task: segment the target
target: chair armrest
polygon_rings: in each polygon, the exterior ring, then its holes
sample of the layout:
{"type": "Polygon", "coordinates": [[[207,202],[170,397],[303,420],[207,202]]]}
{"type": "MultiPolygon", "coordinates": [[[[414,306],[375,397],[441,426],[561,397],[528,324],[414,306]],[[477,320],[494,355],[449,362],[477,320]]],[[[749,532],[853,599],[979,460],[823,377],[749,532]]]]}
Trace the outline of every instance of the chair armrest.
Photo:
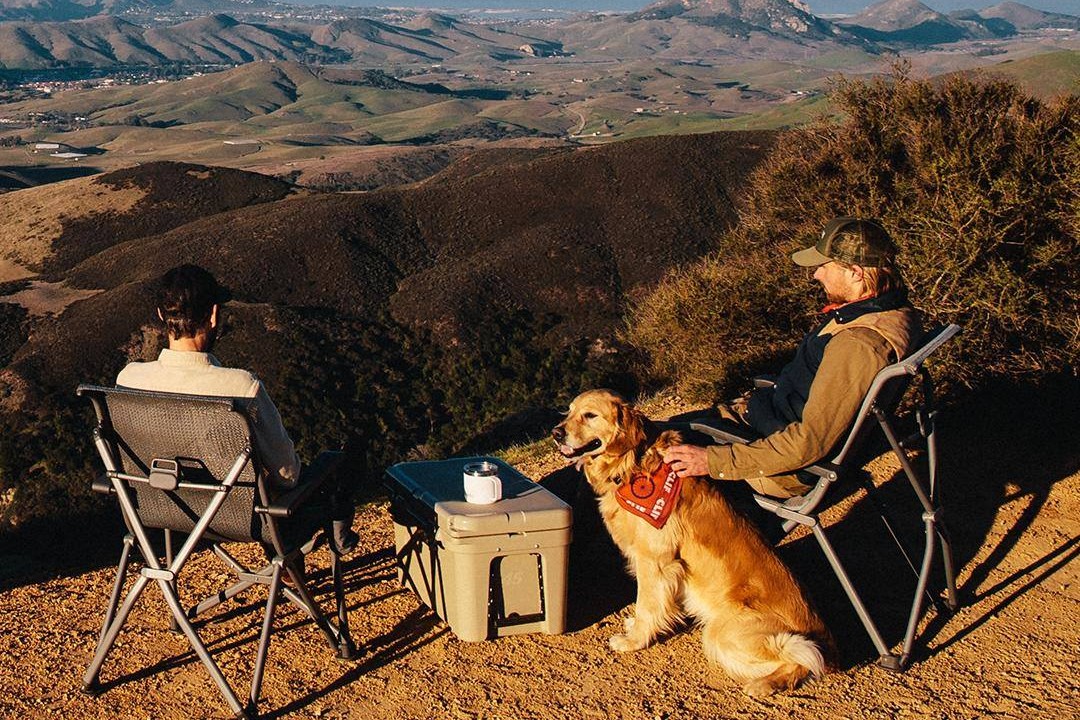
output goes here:
{"type": "Polygon", "coordinates": [[[751,379],[754,388],[758,389],[774,387],[776,383],[772,377],[768,376],[757,376],[751,379]]]}
{"type": "Polygon", "coordinates": [[[297,486],[283,493],[261,511],[274,517],[285,518],[289,517],[306,502],[308,498],[322,486],[334,473],[345,459],[345,453],[338,451],[322,451],[313,462],[302,469],[301,475],[297,486]]]}
{"type": "MultiPolygon", "coordinates": [[[[690,429],[705,434],[719,443],[726,444],[736,443],[745,444],[760,438],[750,430],[743,430],[734,426],[721,428],[701,423],[690,423],[690,429]]],[[[840,466],[828,461],[821,461],[800,470],[835,482],[840,472],[840,466]]]]}
{"type": "Polygon", "coordinates": [[[841,471],[840,466],[828,461],[821,461],[810,466],[805,467],[800,471],[809,473],[819,477],[833,481],[837,480],[841,471]]]}
{"type": "Polygon", "coordinates": [[[751,430],[747,429],[745,431],[734,426],[726,427],[722,428],[703,423],[693,422],[689,427],[693,430],[707,435],[719,443],[724,444],[738,443],[743,444],[749,443],[758,438],[751,430]]]}

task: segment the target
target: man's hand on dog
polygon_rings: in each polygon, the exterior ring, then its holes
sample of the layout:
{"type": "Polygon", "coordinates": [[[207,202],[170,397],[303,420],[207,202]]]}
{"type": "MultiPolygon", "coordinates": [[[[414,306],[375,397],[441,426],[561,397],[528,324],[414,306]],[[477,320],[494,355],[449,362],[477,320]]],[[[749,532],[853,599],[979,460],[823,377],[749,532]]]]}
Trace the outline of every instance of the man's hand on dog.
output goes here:
{"type": "Polygon", "coordinates": [[[664,462],[670,465],[678,477],[688,477],[709,476],[706,449],[700,446],[688,445],[683,444],[670,447],[665,450],[663,456],[664,462]]]}

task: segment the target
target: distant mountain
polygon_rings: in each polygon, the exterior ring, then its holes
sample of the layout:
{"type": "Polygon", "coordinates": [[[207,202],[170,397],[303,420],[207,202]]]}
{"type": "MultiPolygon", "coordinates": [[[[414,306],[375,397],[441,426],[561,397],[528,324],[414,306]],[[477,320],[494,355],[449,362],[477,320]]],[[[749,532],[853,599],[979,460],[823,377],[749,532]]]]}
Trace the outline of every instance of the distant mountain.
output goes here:
{"type": "Polygon", "coordinates": [[[309,35],[284,29],[239,22],[228,16],[214,15],[163,28],[145,28],[113,16],[101,16],[70,22],[16,22],[0,23],[0,65],[7,68],[44,68],[75,65],[106,66],[117,64],[208,63],[242,63],[264,59],[285,59],[312,62],[343,62],[351,58],[347,52],[317,44],[309,35]]]}
{"type": "Polygon", "coordinates": [[[1019,30],[1033,30],[1047,28],[1063,28],[1080,29],[1080,17],[1054,12],[1048,12],[1040,10],[1016,2],[1005,2],[977,11],[981,17],[999,19],[1009,23],[1019,30]]]}
{"type": "Polygon", "coordinates": [[[585,14],[560,23],[487,25],[436,13],[412,13],[384,16],[354,8],[315,11],[259,0],[0,0],[0,35],[0,65],[6,68],[41,68],[176,63],[239,63],[263,59],[293,60],[317,64],[430,64],[448,61],[488,63],[527,58],[575,54],[583,58],[767,58],[777,60],[802,60],[829,50],[855,48],[875,54],[886,48],[936,45],[965,40],[1007,37],[1023,30],[1057,27],[1080,27],[1080,18],[1037,10],[1014,3],[1004,3],[981,13],[966,9],[945,15],[917,0],[883,0],[855,16],[834,22],[815,16],[801,0],[661,0],[637,12],[621,15],[585,14]]]}
{"type": "Polygon", "coordinates": [[[762,31],[786,35],[820,38],[831,37],[830,24],[811,14],[808,7],[798,0],[660,0],[639,12],[628,15],[626,19],[631,22],[642,20],[660,20],[677,17],[705,26],[728,29],[739,34],[746,34],[753,31],[762,31]]]}
{"type": "Polygon", "coordinates": [[[67,22],[0,22],[0,67],[36,69],[78,65],[101,67],[120,64],[207,63],[243,63],[259,60],[290,60],[316,64],[353,63],[375,65],[390,63],[430,62],[451,58],[505,59],[526,57],[520,46],[539,41],[531,36],[462,23],[440,16],[420,17],[414,27],[393,25],[376,20],[359,18],[340,20],[323,25],[274,25],[241,21],[225,14],[213,14],[165,27],[144,27],[109,14],[67,22]]]}
{"type": "Polygon", "coordinates": [[[615,16],[593,15],[537,31],[561,41],[565,49],[580,56],[597,55],[630,58],[640,57],[683,58],[737,57],[752,58],[767,57],[780,60],[803,59],[825,48],[837,49],[843,46],[855,46],[874,53],[878,50],[872,44],[841,27],[811,14],[805,5],[797,0],[662,0],[635,13],[615,16]]]}
{"type": "Polygon", "coordinates": [[[0,20],[25,21],[47,21],[56,22],[85,19],[99,15],[122,15],[130,13],[163,12],[186,13],[195,15],[234,11],[251,12],[280,5],[266,0],[0,0],[0,20]]]}
{"type": "Polygon", "coordinates": [[[853,17],[844,19],[843,23],[886,32],[892,32],[906,29],[930,22],[947,22],[946,16],[932,9],[918,0],[884,0],[872,5],[853,17]]]}
{"type": "MultiPolygon", "coordinates": [[[[826,18],[841,15],[853,15],[859,13],[870,4],[870,0],[806,0],[814,13],[826,18]]],[[[1048,12],[1065,13],[1080,17],[1080,0],[1025,0],[1025,5],[1048,12]]],[[[945,13],[967,9],[973,9],[981,13],[980,9],[990,5],[994,0],[929,0],[934,9],[940,12],[945,13]]]]}
{"type": "Polygon", "coordinates": [[[867,8],[856,16],[837,21],[851,32],[867,40],[880,43],[919,46],[943,44],[964,40],[1006,37],[1016,33],[1016,28],[1009,22],[996,18],[986,18],[973,11],[967,10],[945,15],[934,10],[918,0],[884,0],[867,8]]]}

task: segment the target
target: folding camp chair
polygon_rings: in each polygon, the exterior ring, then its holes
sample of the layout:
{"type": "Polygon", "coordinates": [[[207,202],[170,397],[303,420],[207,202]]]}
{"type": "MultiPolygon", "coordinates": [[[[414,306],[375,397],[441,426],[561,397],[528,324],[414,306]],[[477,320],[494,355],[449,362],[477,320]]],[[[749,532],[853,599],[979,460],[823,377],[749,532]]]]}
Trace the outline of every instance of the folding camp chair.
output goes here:
{"type": "MultiPolygon", "coordinates": [[[[785,500],[755,494],[754,499],[759,506],[782,519],[785,534],[800,525],[810,528],[879,654],[879,664],[888,670],[903,671],[910,659],[917,624],[923,610],[936,542],[940,540],[946,585],[946,606],[953,611],[958,606],[951,546],[942,516],[943,512],[936,493],[937,450],[933,385],[932,379],[924,364],[927,358],[961,329],[952,324],[925,333],[920,346],[906,358],[881,370],[873,380],[847,438],[831,461],[818,463],[802,470],[819,479],[806,494],[785,500]],[[827,537],[819,519],[820,507],[830,488],[847,471],[858,470],[853,459],[874,426],[874,420],[882,430],[922,508],[925,542],[921,562],[917,570],[907,549],[883,511],[882,519],[918,579],[900,654],[891,653],[827,537]],[[915,413],[918,428],[910,438],[898,438],[895,411],[911,380],[917,376],[921,379],[921,391],[915,413]],[[926,478],[919,472],[907,452],[916,448],[925,448],[927,464],[926,478]]],[[[706,434],[721,443],[748,442],[756,438],[749,435],[700,423],[692,423],[690,428],[706,434]]],[[[877,505],[872,482],[866,481],[866,490],[877,505]]]]}
{"type": "Polygon", "coordinates": [[[299,561],[330,535],[330,512],[316,492],[324,494],[330,484],[325,482],[341,459],[341,453],[324,453],[305,472],[297,487],[272,499],[251,442],[251,428],[245,399],[186,395],[80,385],[77,392],[91,401],[98,419],[93,438],[107,472],[94,483],[94,490],[116,495],[128,530],[95,654],[83,678],[83,690],[90,694],[100,693],[99,672],[134,604],[151,580],[156,581],[170,610],[172,630],[182,630],[236,717],[255,715],[277,602],[282,596],[310,616],[340,658],[349,659],[356,653],[349,632],[338,551],[330,540],[333,584],[337,606],[337,623],[332,625],[309,592],[299,561]],[[241,704],[190,621],[254,585],[269,586],[248,702],[241,704]],[[237,582],[184,611],[178,597],[176,581],[200,542],[208,543],[213,553],[237,576],[237,582]],[[273,558],[259,570],[248,569],[222,546],[227,542],[260,542],[273,558]],[[136,545],[145,565],[120,606],[120,598],[132,560],[131,551],[136,545]],[[151,528],[164,529],[165,563],[161,563],[147,533],[151,528]],[[173,533],[187,533],[182,545],[174,554],[173,533]],[[283,584],[283,571],[292,578],[292,588],[283,584]]]}

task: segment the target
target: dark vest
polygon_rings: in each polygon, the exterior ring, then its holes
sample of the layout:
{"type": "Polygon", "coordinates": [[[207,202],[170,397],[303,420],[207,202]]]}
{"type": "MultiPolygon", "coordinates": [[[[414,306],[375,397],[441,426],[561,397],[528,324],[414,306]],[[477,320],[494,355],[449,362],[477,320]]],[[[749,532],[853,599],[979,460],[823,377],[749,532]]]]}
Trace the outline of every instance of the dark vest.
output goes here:
{"type": "Polygon", "coordinates": [[[751,395],[749,402],[747,420],[755,430],[763,436],[770,435],[801,419],[803,410],[807,401],[812,383],[822,361],[827,344],[835,335],[831,333],[822,334],[822,330],[833,320],[842,325],[866,314],[898,309],[908,305],[905,291],[894,291],[874,297],[846,304],[826,313],[822,322],[802,339],[794,357],[774,379],[775,386],[758,390],[751,395]]]}

